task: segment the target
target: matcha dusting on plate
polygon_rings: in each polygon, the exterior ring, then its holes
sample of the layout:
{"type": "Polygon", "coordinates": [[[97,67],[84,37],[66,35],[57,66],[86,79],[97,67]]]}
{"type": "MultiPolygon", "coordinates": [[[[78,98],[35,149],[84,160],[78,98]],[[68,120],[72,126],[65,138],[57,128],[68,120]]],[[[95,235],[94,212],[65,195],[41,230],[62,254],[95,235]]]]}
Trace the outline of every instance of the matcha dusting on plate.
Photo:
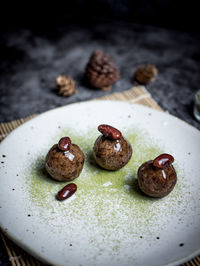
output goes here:
{"type": "Polygon", "coordinates": [[[58,182],[52,179],[47,173],[45,169],[45,153],[41,152],[36,160],[25,173],[28,178],[25,185],[31,202],[31,208],[35,209],[48,224],[54,226],[57,224],[62,228],[67,222],[73,220],[76,224],[80,219],[83,221],[85,228],[92,226],[98,227],[105,238],[109,230],[124,230],[128,233],[140,235],[141,224],[143,228],[143,234],[149,235],[153,233],[155,226],[158,222],[158,216],[165,216],[166,224],[171,215],[177,214],[178,208],[182,201],[182,176],[178,176],[178,182],[170,195],[162,199],[157,200],[146,196],[139,190],[137,179],[137,171],[140,165],[144,162],[152,159],[164,151],[163,148],[158,146],[155,141],[150,138],[147,133],[138,129],[124,131],[124,137],[129,141],[132,146],[133,152],[132,157],[126,166],[117,171],[108,171],[99,167],[94,160],[92,152],[94,143],[99,134],[96,129],[91,130],[83,137],[70,129],[61,130],[55,138],[55,143],[63,136],[68,135],[74,143],[80,146],[85,155],[85,163],[82,172],[78,178],[73,181],[77,186],[77,191],[72,197],[63,202],[57,201],[55,197],[58,191],[68,184],[67,182],[58,182]],[[167,215],[163,210],[167,208],[167,215]]]}

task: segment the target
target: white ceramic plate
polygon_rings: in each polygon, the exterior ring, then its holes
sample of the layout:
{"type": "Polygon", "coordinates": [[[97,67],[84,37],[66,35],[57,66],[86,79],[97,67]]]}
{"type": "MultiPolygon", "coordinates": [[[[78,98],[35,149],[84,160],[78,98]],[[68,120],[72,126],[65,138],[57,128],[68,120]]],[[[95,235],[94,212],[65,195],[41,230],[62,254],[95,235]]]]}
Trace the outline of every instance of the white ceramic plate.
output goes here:
{"type": "Polygon", "coordinates": [[[0,226],[7,235],[20,246],[38,258],[48,263],[58,265],[145,265],[175,265],[187,260],[200,253],[200,159],[199,155],[200,147],[200,132],[178,119],[167,114],[144,107],[116,101],[94,101],[75,104],[49,111],[26,123],[11,133],[0,145],[1,162],[0,167],[0,226]],[[44,169],[44,158],[50,147],[62,137],[67,135],[83,149],[86,157],[84,168],[79,178],[75,180],[78,190],[72,197],[62,202],[56,201],[55,194],[66,184],[54,181],[47,175],[44,169]],[[133,155],[131,161],[125,167],[118,171],[112,172],[102,170],[95,165],[91,153],[94,141],[99,134],[96,127],[104,122],[118,128],[131,143],[133,148],[133,155]],[[140,164],[147,160],[152,159],[161,152],[171,153],[175,159],[174,165],[178,175],[178,181],[174,189],[167,197],[160,199],[153,199],[143,196],[137,187],[137,170],[140,164]]]}

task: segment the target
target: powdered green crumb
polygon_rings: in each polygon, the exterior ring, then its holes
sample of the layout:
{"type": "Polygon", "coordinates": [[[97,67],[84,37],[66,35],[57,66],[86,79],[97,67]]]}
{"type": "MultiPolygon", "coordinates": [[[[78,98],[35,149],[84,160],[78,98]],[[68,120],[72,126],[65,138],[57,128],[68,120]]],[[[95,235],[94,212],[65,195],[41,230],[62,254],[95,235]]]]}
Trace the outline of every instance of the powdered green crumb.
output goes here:
{"type": "MultiPolygon", "coordinates": [[[[161,216],[165,216],[166,223],[170,220],[170,216],[177,213],[177,209],[182,203],[182,196],[183,182],[179,183],[179,181],[170,195],[162,199],[155,199],[147,197],[139,191],[137,180],[137,171],[139,166],[144,162],[154,158],[161,153],[164,152],[164,148],[157,145],[156,140],[152,140],[146,133],[138,129],[130,130],[126,131],[124,135],[131,144],[133,149],[133,154],[131,159],[127,165],[118,171],[107,171],[100,168],[96,165],[92,154],[92,150],[95,140],[99,134],[96,129],[89,131],[84,137],[76,133],[71,129],[61,130],[55,138],[55,144],[63,136],[70,135],[72,142],[78,144],[85,154],[85,162],[83,170],[80,176],[72,182],[77,184],[78,189],[73,197],[64,202],[57,201],[55,197],[57,193],[66,183],[62,183],[55,181],[49,177],[44,168],[46,154],[41,153],[27,172],[27,183],[29,191],[29,196],[34,205],[38,207],[41,216],[46,222],[55,226],[61,226],[63,220],[63,227],[70,215],[76,222],[81,219],[86,227],[94,225],[99,228],[105,240],[108,234],[110,234],[110,230],[125,230],[125,232],[134,235],[140,235],[141,225],[143,229],[142,234],[148,235],[152,234],[161,216]],[[47,213],[51,215],[51,219],[47,219],[47,213]],[[57,218],[61,222],[56,223],[57,218]]],[[[117,250],[118,245],[114,244],[112,249],[117,250]]],[[[183,177],[178,174],[179,180],[183,177]]]]}

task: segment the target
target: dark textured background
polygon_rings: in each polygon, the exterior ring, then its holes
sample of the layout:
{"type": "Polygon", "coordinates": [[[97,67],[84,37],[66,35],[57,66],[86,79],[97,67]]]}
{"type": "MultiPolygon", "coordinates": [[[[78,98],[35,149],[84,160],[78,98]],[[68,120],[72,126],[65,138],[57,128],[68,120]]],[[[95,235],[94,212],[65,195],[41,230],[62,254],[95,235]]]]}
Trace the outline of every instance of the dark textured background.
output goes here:
{"type": "MultiPolygon", "coordinates": [[[[55,107],[104,95],[103,91],[91,89],[84,84],[83,79],[84,68],[92,51],[97,48],[103,49],[112,55],[121,72],[121,78],[109,93],[126,90],[132,87],[131,78],[136,68],[143,63],[155,64],[160,72],[155,82],[147,86],[147,89],[163,109],[180,118],[200,129],[200,124],[194,118],[192,113],[194,93],[199,89],[200,79],[200,35],[198,25],[198,14],[197,1],[187,1],[158,0],[151,1],[143,0],[139,1],[123,0],[114,1],[110,0],[74,0],[64,5],[58,2],[44,6],[39,6],[35,3],[29,2],[17,7],[9,1],[6,7],[1,6],[0,15],[0,123],[23,117],[35,113],[40,113],[55,107]],[[55,88],[55,78],[61,73],[69,74],[76,80],[78,93],[68,98],[63,98],[57,95],[55,88]]],[[[4,248],[1,241],[0,250],[0,265],[10,265],[4,248]]]]}
{"type": "Polygon", "coordinates": [[[149,26],[122,22],[113,22],[109,20],[104,20],[99,23],[93,19],[93,23],[71,24],[58,25],[47,32],[41,31],[31,28],[16,28],[3,33],[1,38],[0,87],[1,96],[0,101],[0,121],[9,121],[35,113],[40,113],[44,111],[55,107],[104,95],[103,91],[91,89],[84,84],[83,79],[84,69],[90,55],[93,50],[99,48],[104,50],[111,54],[116,63],[120,67],[121,78],[113,87],[109,93],[126,90],[133,86],[131,79],[136,68],[143,63],[151,63],[156,65],[159,71],[158,79],[153,83],[147,86],[148,91],[152,94],[152,96],[164,109],[195,126],[200,129],[199,123],[195,121],[192,112],[194,93],[199,89],[200,79],[200,37],[199,33],[189,33],[149,26]],[[76,80],[78,93],[68,98],[58,97],[55,87],[55,79],[61,72],[71,76],[76,80]]]}

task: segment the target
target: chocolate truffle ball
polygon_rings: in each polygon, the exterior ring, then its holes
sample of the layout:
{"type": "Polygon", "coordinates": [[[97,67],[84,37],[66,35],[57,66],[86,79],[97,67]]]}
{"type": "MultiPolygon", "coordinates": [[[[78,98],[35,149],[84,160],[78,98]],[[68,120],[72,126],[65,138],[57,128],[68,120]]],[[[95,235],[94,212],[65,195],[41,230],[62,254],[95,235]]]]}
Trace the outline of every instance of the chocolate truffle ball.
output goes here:
{"type": "Polygon", "coordinates": [[[60,140],[58,144],[53,145],[52,147],[47,154],[45,166],[47,171],[53,179],[55,179],[59,181],[70,181],[78,177],[80,174],[82,170],[84,163],[84,154],[78,145],[71,143],[71,141],[69,137],[65,137],[60,140]]]}
{"type": "Polygon", "coordinates": [[[99,125],[98,130],[103,134],[99,136],[95,142],[93,150],[93,154],[97,164],[103,168],[107,170],[117,170],[121,168],[127,164],[130,159],[132,155],[132,148],[129,142],[122,136],[121,132],[114,128],[108,125],[99,125]]]}
{"type": "Polygon", "coordinates": [[[143,192],[147,195],[151,197],[160,198],[164,197],[170,193],[173,189],[177,181],[177,175],[175,170],[172,164],[173,160],[171,155],[172,159],[167,158],[168,154],[162,154],[155,159],[146,162],[141,165],[138,170],[138,183],[141,190],[143,192]]]}

